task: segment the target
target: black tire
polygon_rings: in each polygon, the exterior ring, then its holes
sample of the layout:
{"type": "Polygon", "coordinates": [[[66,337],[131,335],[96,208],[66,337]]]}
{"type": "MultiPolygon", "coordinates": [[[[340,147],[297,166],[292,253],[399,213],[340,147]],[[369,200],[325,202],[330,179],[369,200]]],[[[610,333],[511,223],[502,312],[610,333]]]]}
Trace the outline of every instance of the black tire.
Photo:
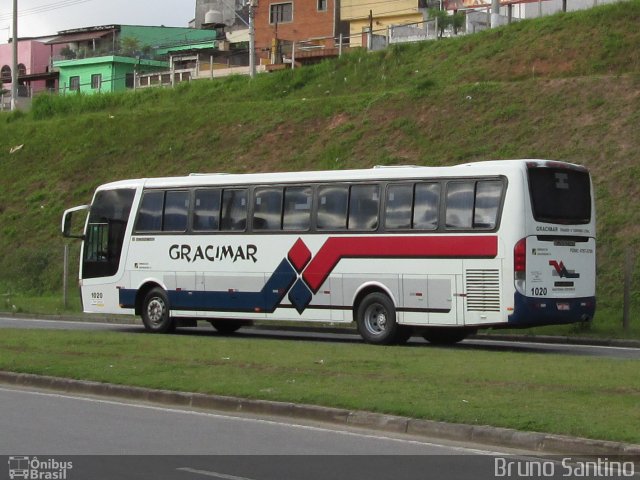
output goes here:
{"type": "Polygon", "coordinates": [[[466,328],[452,327],[434,327],[425,329],[422,333],[423,338],[433,345],[453,345],[465,339],[472,331],[466,328]]]}
{"type": "Polygon", "coordinates": [[[235,333],[239,329],[243,327],[251,324],[251,322],[240,321],[228,320],[211,320],[210,322],[212,326],[216,329],[216,331],[223,335],[227,335],[235,333]]]}
{"type": "Polygon", "coordinates": [[[170,306],[167,294],[163,289],[157,287],[148,292],[144,300],[141,314],[142,320],[147,331],[155,333],[168,333],[174,331],[176,326],[174,319],[171,318],[170,311],[170,306]]]}
{"type": "Polygon", "coordinates": [[[390,345],[396,343],[399,327],[396,321],[396,312],[394,304],[386,294],[376,292],[367,295],[360,303],[357,308],[356,317],[357,328],[361,336],[367,343],[383,345],[390,345]]]}

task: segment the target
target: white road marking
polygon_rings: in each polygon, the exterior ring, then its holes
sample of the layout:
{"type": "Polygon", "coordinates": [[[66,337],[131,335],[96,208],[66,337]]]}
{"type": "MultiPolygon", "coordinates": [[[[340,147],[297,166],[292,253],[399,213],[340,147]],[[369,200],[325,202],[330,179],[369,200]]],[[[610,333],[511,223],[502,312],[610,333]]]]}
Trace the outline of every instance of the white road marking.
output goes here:
{"type": "Polygon", "coordinates": [[[215,472],[203,470],[194,469],[189,467],[180,467],[175,470],[182,471],[192,473],[200,475],[228,480],[253,480],[246,477],[243,477],[226,474],[215,472]]]}

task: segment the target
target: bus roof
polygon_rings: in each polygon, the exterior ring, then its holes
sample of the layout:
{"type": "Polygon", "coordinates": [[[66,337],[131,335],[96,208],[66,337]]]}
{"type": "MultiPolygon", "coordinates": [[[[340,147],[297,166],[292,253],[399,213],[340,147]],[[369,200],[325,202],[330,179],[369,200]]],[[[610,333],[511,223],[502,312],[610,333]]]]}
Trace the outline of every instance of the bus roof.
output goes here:
{"type": "Polygon", "coordinates": [[[102,185],[98,189],[135,188],[142,186],[150,188],[180,188],[196,186],[228,185],[280,184],[308,182],[312,183],[367,180],[387,180],[454,177],[463,176],[496,175],[507,175],[523,171],[526,165],[533,163],[540,166],[551,165],[561,165],[567,168],[585,169],[578,165],[556,161],[536,159],[523,159],[519,160],[501,160],[483,161],[450,166],[429,167],[423,166],[380,166],[367,169],[259,173],[236,174],[216,173],[199,173],[176,177],[143,178],[117,181],[102,185]]]}

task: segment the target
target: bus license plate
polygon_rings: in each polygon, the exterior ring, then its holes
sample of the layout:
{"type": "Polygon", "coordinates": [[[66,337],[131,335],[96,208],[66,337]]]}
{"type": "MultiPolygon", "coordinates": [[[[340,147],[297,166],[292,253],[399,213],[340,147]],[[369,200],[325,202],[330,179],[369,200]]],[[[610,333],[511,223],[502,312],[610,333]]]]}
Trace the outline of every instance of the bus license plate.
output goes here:
{"type": "Polygon", "coordinates": [[[557,309],[560,311],[569,311],[570,309],[570,304],[568,303],[557,303],[557,309]]]}

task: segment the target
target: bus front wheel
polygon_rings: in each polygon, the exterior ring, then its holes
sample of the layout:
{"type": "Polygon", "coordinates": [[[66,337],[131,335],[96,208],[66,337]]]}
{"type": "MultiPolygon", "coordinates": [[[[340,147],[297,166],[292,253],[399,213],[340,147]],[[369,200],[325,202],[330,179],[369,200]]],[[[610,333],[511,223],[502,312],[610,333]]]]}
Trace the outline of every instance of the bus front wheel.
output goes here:
{"type": "Polygon", "coordinates": [[[379,292],[375,292],[367,295],[360,303],[357,308],[356,321],[358,330],[363,339],[368,343],[385,345],[389,345],[395,343],[399,327],[396,321],[396,312],[394,304],[388,296],[379,292]]]}
{"type": "Polygon", "coordinates": [[[166,292],[160,288],[154,288],[148,292],[145,297],[141,316],[146,329],[151,332],[158,333],[167,333],[175,330],[175,321],[171,318],[168,298],[166,292]]]}

